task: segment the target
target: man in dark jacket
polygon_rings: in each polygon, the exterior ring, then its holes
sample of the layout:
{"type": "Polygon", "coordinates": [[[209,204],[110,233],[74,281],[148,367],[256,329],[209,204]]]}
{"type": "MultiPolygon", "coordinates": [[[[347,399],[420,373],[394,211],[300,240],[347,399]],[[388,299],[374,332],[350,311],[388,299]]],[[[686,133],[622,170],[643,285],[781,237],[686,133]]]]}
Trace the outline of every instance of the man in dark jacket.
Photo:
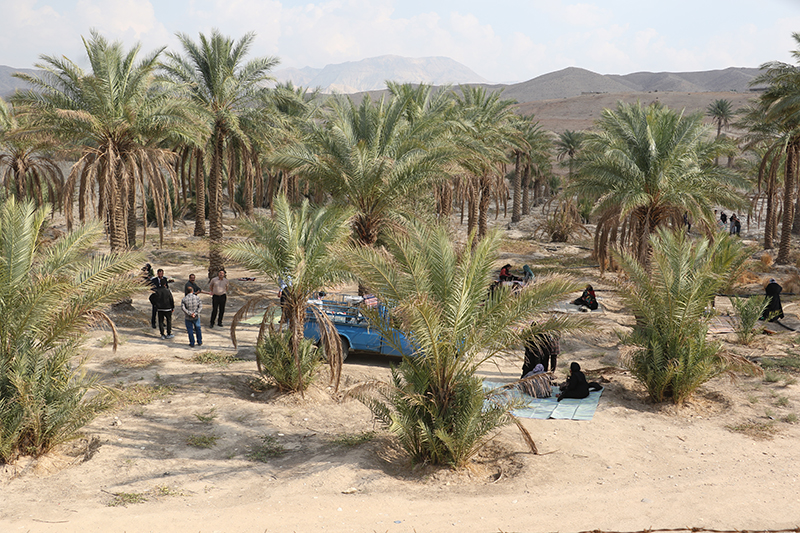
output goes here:
{"type": "Polygon", "coordinates": [[[172,327],[172,313],[174,309],[174,300],[171,292],[166,285],[160,285],[151,296],[151,301],[157,310],[158,316],[158,324],[162,339],[169,339],[175,336],[171,333],[172,327]]]}

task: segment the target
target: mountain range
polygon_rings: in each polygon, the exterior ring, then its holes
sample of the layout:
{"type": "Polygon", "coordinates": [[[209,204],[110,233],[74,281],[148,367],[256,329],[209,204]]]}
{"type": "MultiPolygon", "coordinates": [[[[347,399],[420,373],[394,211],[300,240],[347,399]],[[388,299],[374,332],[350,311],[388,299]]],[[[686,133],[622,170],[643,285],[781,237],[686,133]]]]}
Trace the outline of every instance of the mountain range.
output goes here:
{"type": "MultiPolygon", "coordinates": [[[[274,71],[273,76],[280,82],[290,81],[296,86],[318,88],[325,93],[335,92],[349,94],[385,92],[385,80],[392,80],[402,83],[426,83],[437,85],[479,84],[490,90],[503,90],[503,96],[521,103],[566,98],[589,94],[611,94],[645,92],[683,92],[690,93],[713,92],[734,92],[747,93],[751,91],[750,84],[761,71],[756,68],[731,67],[721,70],[676,73],[662,72],[640,72],[623,75],[604,75],[576,67],[571,67],[539,76],[525,82],[510,84],[491,84],[467,67],[449,58],[443,57],[413,58],[388,55],[358,61],[329,65],[320,69],[308,67],[298,69],[290,68],[274,71]]],[[[0,66],[0,96],[7,97],[19,88],[24,87],[24,83],[10,75],[14,72],[23,71],[33,74],[33,70],[0,66]]]]}

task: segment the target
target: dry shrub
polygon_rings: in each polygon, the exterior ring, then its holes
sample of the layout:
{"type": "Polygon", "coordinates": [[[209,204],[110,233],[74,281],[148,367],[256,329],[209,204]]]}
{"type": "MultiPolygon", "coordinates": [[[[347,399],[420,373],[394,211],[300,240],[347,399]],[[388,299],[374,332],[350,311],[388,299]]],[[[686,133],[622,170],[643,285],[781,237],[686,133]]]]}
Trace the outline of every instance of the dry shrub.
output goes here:
{"type": "Polygon", "coordinates": [[[749,270],[744,270],[739,276],[736,281],[739,284],[744,284],[742,285],[758,283],[763,284],[762,278],[757,274],[749,270]]]}
{"type": "Polygon", "coordinates": [[[774,263],[774,259],[772,257],[768,252],[764,252],[761,256],[760,261],[763,266],[764,269],[769,269],[772,265],[774,263]]]}
{"type": "Polygon", "coordinates": [[[155,363],[156,363],[156,356],[149,354],[142,354],[123,358],[115,358],[112,362],[120,366],[133,369],[138,368],[145,368],[155,363]]]}
{"type": "Polygon", "coordinates": [[[783,292],[790,293],[796,293],[800,292],[800,275],[796,273],[792,273],[782,284],[783,292]]]}

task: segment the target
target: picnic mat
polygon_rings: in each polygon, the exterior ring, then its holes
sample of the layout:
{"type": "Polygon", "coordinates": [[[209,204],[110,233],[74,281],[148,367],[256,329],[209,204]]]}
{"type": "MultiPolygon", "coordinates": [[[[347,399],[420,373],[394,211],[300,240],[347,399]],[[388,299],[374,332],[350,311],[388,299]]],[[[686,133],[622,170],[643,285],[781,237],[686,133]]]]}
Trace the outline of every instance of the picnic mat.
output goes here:
{"type": "MultiPolygon", "coordinates": [[[[266,311],[262,311],[248,318],[241,321],[241,323],[252,325],[260,325],[263,319],[264,315],[266,311]]],[[[280,321],[281,313],[280,307],[273,310],[273,318],[272,323],[276,324],[280,321]]]]}
{"type": "MultiPolygon", "coordinates": [[[[512,414],[518,418],[547,419],[591,420],[597,408],[602,391],[592,391],[588,397],[583,399],[565,399],[560,402],[556,401],[556,395],[560,392],[558,386],[553,386],[551,398],[534,398],[522,393],[517,389],[511,389],[504,392],[504,396],[524,402],[524,406],[513,410],[512,414]]],[[[483,383],[484,390],[490,390],[502,387],[504,383],[485,381],[483,383]]]]}

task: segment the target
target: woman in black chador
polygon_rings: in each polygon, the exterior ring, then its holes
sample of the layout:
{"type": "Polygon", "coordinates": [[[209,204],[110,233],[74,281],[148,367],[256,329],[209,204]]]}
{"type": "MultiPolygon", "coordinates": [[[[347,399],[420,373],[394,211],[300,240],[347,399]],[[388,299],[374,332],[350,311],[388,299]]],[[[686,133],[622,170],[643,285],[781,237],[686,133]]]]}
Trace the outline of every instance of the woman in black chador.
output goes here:
{"type": "Polygon", "coordinates": [[[570,366],[570,372],[565,386],[557,396],[557,400],[560,401],[565,398],[569,398],[582,399],[588,397],[590,392],[589,385],[584,374],[580,369],[580,365],[576,362],[572,362],[570,366]]]}
{"type": "Polygon", "coordinates": [[[762,320],[769,320],[773,322],[784,317],[780,297],[783,288],[777,283],[775,279],[771,279],[765,289],[766,296],[770,298],[769,302],[761,317],[762,320]]]}

